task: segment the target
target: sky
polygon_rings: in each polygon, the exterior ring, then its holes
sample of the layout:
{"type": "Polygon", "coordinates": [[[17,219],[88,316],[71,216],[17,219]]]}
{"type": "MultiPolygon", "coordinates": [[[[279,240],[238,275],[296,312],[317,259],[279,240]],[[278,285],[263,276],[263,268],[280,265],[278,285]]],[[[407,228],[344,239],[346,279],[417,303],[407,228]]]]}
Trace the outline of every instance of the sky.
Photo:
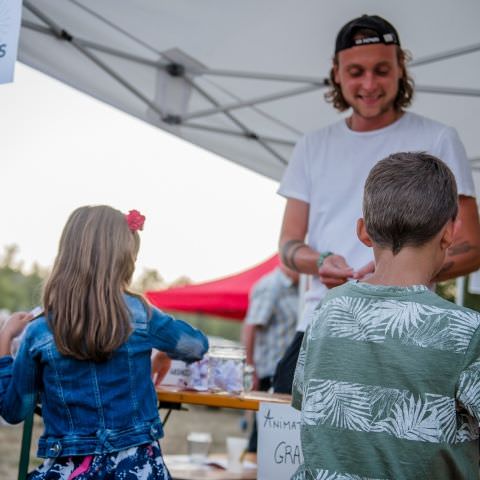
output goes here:
{"type": "Polygon", "coordinates": [[[18,259],[23,261],[27,270],[35,261],[44,267],[50,266],[55,256],[61,231],[70,213],[80,205],[107,204],[126,212],[135,208],[146,216],[135,276],[139,276],[145,268],[156,269],[168,283],[184,274],[197,282],[216,278],[243,270],[266,259],[276,251],[284,204],[284,200],[276,194],[277,183],[175,137],[75,90],[22,64],[16,63],[15,83],[0,85],[0,203],[1,209],[0,248],[15,243],[19,248],[18,259]]]}

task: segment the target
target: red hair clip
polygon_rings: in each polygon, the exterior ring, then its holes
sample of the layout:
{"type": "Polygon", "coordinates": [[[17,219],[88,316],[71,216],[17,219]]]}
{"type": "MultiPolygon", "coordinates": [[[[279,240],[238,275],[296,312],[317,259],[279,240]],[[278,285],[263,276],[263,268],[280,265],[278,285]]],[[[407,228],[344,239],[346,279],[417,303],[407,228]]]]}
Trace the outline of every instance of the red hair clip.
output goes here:
{"type": "Polygon", "coordinates": [[[133,232],[137,231],[138,230],[143,230],[143,228],[145,220],[145,216],[144,216],[137,210],[130,210],[125,216],[129,229],[133,232]]]}

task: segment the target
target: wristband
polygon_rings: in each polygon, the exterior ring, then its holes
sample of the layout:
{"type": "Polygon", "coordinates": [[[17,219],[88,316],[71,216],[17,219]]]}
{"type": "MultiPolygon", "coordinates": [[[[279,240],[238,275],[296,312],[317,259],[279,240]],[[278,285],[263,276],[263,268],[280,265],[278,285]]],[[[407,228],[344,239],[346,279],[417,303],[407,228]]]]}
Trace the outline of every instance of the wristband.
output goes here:
{"type": "Polygon", "coordinates": [[[327,252],[321,252],[316,262],[316,265],[318,269],[322,267],[325,259],[329,256],[333,255],[333,252],[329,251],[325,251],[327,252]]]}

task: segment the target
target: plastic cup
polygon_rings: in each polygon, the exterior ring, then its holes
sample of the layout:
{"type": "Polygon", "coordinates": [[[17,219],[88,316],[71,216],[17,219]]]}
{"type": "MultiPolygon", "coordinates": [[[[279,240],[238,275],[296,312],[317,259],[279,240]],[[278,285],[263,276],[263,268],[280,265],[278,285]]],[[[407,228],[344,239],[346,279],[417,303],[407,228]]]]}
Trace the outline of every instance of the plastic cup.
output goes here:
{"type": "Polygon", "coordinates": [[[198,432],[192,432],[188,434],[187,439],[188,454],[192,463],[201,464],[205,462],[207,458],[209,449],[212,441],[212,437],[210,433],[198,432]]]}
{"type": "Polygon", "coordinates": [[[247,438],[235,437],[227,437],[226,441],[227,451],[227,469],[232,472],[237,473],[241,473],[243,469],[243,455],[247,448],[248,442],[247,438]]]}

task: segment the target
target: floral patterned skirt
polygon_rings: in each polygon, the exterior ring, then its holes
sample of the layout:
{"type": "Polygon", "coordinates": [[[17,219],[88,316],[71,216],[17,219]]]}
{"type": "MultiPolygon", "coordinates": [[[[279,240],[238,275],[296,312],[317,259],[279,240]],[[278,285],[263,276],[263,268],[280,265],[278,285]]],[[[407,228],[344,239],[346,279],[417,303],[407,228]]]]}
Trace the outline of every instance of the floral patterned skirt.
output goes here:
{"type": "Polygon", "coordinates": [[[83,456],[61,457],[54,459],[47,459],[35,470],[28,475],[28,480],[138,480],[172,480],[168,470],[164,463],[158,441],[153,443],[134,447],[117,452],[107,454],[83,456]]]}

